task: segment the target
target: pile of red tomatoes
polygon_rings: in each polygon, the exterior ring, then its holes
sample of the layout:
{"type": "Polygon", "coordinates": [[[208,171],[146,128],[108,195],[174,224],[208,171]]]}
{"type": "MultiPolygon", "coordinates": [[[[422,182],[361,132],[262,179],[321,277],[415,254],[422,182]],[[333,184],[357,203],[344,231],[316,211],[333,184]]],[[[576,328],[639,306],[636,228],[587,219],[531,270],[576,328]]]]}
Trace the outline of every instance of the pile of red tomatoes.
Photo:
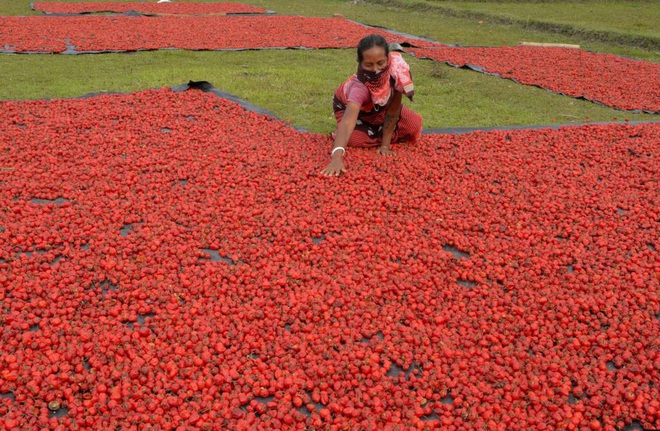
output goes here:
{"type": "Polygon", "coordinates": [[[660,125],[592,125],[557,130],[480,132],[460,136],[426,135],[415,145],[393,145],[394,159],[366,150],[348,150],[348,174],[332,180],[319,174],[327,162],[331,141],[327,136],[299,132],[282,122],[251,112],[211,94],[163,89],[85,99],[0,103],[0,428],[25,430],[264,429],[622,430],[627,427],[660,428],[660,372],[659,331],[660,125]]]}

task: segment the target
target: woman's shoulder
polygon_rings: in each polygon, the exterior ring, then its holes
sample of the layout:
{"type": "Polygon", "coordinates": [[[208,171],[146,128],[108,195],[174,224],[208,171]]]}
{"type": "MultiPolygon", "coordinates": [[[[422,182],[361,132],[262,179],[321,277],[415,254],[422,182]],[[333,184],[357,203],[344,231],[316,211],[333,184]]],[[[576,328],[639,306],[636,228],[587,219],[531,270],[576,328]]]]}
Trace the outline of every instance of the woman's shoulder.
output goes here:
{"type": "Polygon", "coordinates": [[[364,83],[360,81],[357,77],[355,74],[346,80],[346,89],[349,90],[361,91],[366,90],[368,93],[368,89],[364,83]]]}
{"type": "Polygon", "coordinates": [[[369,91],[367,87],[354,76],[346,81],[345,92],[348,101],[351,101],[357,103],[361,106],[371,100],[369,91]]]}

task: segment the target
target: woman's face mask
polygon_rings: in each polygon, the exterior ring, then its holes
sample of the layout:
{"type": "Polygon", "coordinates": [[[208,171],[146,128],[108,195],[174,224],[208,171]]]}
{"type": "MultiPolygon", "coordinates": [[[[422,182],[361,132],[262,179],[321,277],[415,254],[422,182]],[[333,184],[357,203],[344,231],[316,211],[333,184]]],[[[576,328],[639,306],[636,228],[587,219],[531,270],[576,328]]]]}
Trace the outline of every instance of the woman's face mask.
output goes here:
{"type": "Polygon", "coordinates": [[[373,71],[361,69],[361,73],[365,80],[370,81],[377,81],[379,78],[382,72],[383,72],[387,69],[386,68],[382,69],[373,71]]]}

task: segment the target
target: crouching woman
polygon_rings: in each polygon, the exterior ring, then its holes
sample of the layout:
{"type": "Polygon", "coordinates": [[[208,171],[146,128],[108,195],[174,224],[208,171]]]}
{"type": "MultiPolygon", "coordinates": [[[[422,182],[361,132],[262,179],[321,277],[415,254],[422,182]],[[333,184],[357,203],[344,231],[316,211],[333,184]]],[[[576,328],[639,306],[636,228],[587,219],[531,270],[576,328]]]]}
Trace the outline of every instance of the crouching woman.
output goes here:
{"type": "Polygon", "coordinates": [[[403,93],[412,101],[414,93],[414,87],[408,65],[399,53],[391,52],[385,39],[378,35],[370,35],[360,40],[357,49],[358,71],[340,85],[335,93],[333,101],[333,111],[338,124],[336,130],[333,134],[334,140],[330,163],[322,173],[328,176],[337,176],[346,171],[343,158],[347,147],[377,148],[378,154],[391,155],[390,144],[394,142],[405,142],[414,143],[419,139],[422,129],[422,117],[401,104],[403,93]]]}

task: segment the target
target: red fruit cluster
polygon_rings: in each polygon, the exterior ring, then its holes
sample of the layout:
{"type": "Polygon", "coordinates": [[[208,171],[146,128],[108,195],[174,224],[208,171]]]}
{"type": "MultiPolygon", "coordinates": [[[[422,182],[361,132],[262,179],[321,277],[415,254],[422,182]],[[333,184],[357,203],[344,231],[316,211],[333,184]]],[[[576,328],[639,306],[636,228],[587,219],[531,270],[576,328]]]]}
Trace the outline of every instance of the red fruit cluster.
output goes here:
{"type": "Polygon", "coordinates": [[[175,93],[165,89],[79,100],[4,102],[0,104],[0,404],[0,429],[226,429],[444,429],[619,430],[637,421],[646,428],[660,428],[659,286],[660,124],[581,126],[558,130],[482,132],[459,136],[426,135],[414,146],[396,146],[393,160],[365,150],[348,150],[349,174],[336,180],[320,176],[332,142],[326,136],[304,133],[204,92],[175,93]]]}
{"type": "Polygon", "coordinates": [[[132,11],[148,14],[174,14],[187,15],[220,14],[259,13],[266,13],[265,9],[249,5],[238,3],[223,2],[215,3],[194,3],[190,2],[178,3],[174,3],[116,2],[94,2],[68,3],[46,2],[36,2],[31,6],[34,10],[44,12],[48,14],[79,14],[101,12],[110,12],[121,13],[132,11]]]}
{"type": "MultiPolygon", "coordinates": [[[[180,16],[155,18],[116,16],[112,17],[94,16],[48,17],[40,16],[0,18],[0,48],[10,52],[60,53],[72,46],[76,52],[99,51],[153,50],[167,48],[202,50],[283,48],[354,48],[361,38],[371,33],[383,34],[392,42],[405,42],[407,37],[392,34],[384,30],[374,29],[343,18],[322,18],[291,16],[258,16],[180,16]]],[[[415,40],[415,46],[429,46],[433,43],[415,40]]]]}
{"type": "Polygon", "coordinates": [[[652,113],[660,113],[660,64],[605,54],[573,49],[544,47],[468,47],[464,48],[444,47],[429,49],[410,49],[416,56],[448,63],[455,66],[475,65],[483,68],[485,72],[499,75],[527,85],[533,85],[574,97],[580,97],[620,109],[646,111],[652,113]]]}

